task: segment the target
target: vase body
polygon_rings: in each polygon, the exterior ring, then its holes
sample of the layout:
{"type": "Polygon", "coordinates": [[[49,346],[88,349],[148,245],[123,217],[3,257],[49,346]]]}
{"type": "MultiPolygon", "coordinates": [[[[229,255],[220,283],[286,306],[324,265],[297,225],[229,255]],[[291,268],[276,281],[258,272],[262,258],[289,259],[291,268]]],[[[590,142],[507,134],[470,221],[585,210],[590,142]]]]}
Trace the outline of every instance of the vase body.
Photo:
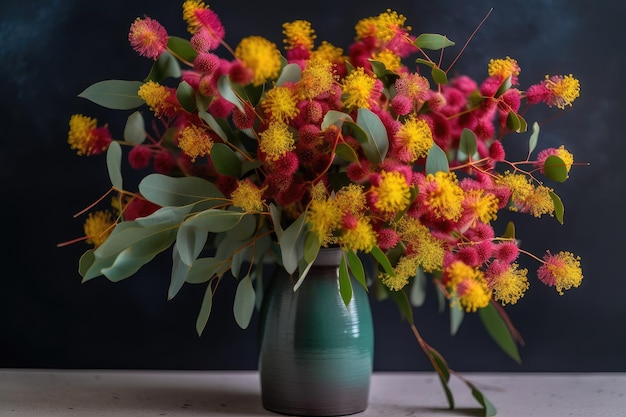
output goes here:
{"type": "Polygon", "coordinates": [[[353,280],[353,296],[347,308],[340,295],[338,283],[340,248],[323,249],[299,289],[294,292],[293,287],[297,278],[291,276],[281,269],[275,275],[268,286],[260,316],[260,335],[259,367],[263,405],[266,409],[283,414],[317,416],[334,416],[352,414],[362,411],[367,407],[373,362],[374,340],[372,318],[367,293],[359,283],[353,280]]]}

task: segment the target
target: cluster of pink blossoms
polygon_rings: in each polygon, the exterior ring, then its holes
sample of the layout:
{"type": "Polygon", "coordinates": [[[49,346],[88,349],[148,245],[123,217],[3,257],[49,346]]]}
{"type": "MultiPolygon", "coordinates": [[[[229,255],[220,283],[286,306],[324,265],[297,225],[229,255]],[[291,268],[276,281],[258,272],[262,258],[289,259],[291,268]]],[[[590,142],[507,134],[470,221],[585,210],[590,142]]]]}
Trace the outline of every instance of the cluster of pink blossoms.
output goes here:
{"type": "MultiPolygon", "coordinates": [[[[217,15],[201,1],[186,0],[182,12],[192,38],[182,48],[155,19],[139,18],[130,26],[129,41],[138,54],[155,60],[155,66],[171,55],[186,65],[176,86],[165,79],[151,79],[141,84],[137,93],[160,123],[145,142],[133,144],[127,158],[133,169],[150,169],[163,175],[199,177],[215,184],[224,197],[223,208],[233,207],[272,221],[272,206],[281,208],[281,231],[303,215],[318,246],[338,245],[345,251],[384,251],[393,268],[380,271],[379,282],[395,292],[409,284],[419,269],[434,274],[446,295],[470,312],[487,306],[493,299],[504,304],[517,302],[528,287],[527,270],[516,263],[521,251],[513,234],[497,234],[491,224],[504,209],[538,216],[559,216],[559,197],[538,178],[556,162],[569,173],[574,158],[564,147],[544,149],[535,160],[507,161],[504,143],[506,134],[526,131],[522,107],[541,103],[560,108],[570,105],[579,94],[579,81],[571,76],[550,76],[523,91],[518,86],[519,64],[509,57],[489,61],[486,77],[480,84],[466,76],[435,82],[403,63],[411,54],[438,69],[401,15],[390,10],[357,22],[355,41],[347,51],[324,41],[316,46],[316,35],[308,21],[299,20],[283,24],[284,55],[274,43],[260,36],[249,36],[232,49],[223,40],[225,31],[217,15]],[[221,47],[231,55],[226,59],[215,52],[221,47]],[[224,168],[224,159],[237,167],[224,168]]],[[[548,253],[540,261],[538,279],[559,291],[579,286],[583,278],[579,258],[568,252],[548,253]]],[[[69,143],[81,154],[93,155],[104,151],[112,139],[106,127],[95,127],[95,120],[75,114],[70,123],[69,143]]],[[[145,216],[160,208],[137,193],[118,190],[126,196],[115,223],[145,216]]],[[[88,228],[110,233],[112,224],[92,224],[88,228]]]]}

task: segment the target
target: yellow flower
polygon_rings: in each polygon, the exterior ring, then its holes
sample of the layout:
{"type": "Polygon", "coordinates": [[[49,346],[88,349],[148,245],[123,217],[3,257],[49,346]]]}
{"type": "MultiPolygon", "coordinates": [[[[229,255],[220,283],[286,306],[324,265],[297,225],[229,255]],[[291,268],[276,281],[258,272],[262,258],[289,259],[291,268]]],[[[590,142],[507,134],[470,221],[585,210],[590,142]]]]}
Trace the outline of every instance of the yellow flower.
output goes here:
{"type": "Polygon", "coordinates": [[[336,243],[336,240],[333,236],[333,232],[341,225],[341,211],[334,200],[325,198],[317,198],[312,200],[307,211],[306,219],[310,226],[310,230],[318,236],[322,245],[326,246],[329,244],[336,243]]]}
{"type": "Polygon", "coordinates": [[[517,61],[507,56],[506,59],[491,59],[488,66],[488,72],[489,76],[501,79],[505,79],[511,76],[517,76],[520,72],[520,68],[517,61]]]}
{"type": "Polygon", "coordinates": [[[522,202],[518,202],[523,212],[527,212],[538,218],[545,214],[553,215],[555,209],[553,200],[549,193],[553,190],[544,186],[537,186],[522,202]]]}
{"type": "Polygon", "coordinates": [[[426,157],[434,142],[431,130],[427,122],[422,119],[417,119],[412,116],[405,121],[396,134],[397,138],[399,138],[404,146],[409,152],[411,156],[407,162],[413,162],[422,157],[426,157]]]}
{"type": "Polygon", "coordinates": [[[580,263],[580,257],[576,256],[570,252],[566,252],[562,251],[554,255],[548,252],[544,259],[544,264],[537,270],[538,278],[545,284],[551,286],[555,286],[558,293],[563,296],[563,290],[568,290],[574,287],[578,287],[582,283],[583,275],[580,263]]]}
{"type": "Polygon", "coordinates": [[[194,161],[198,157],[202,157],[210,154],[213,144],[209,134],[201,127],[193,125],[189,125],[179,132],[179,138],[178,147],[194,161]]]}
{"type": "Polygon", "coordinates": [[[464,307],[466,312],[475,312],[481,308],[487,307],[491,298],[491,292],[487,286],[481,275],[478,279],[470,279],[462,281],[457,287],[457,295],[459,298],[460,304],[464,307]]]}
{"type": "Polygon", "coordinates": [[[402,256],[399,260],[397,264],[394,268],[394,276],[386,273],[381,273],[379,276],[385,286],[387,286],[392,291],[398,291],[405,287],[408,283],[410,278],[416,275],[419,262],[415,257],[402,256]]]}
{"type": "Polygon", "coordinates": [[[69,124],[68,143],[72,149],[76,150],[78,155],[86,155],[88,156],[98,154],[106,150],[111,141],[107,128],[101,128],[98,134],[97,119],[78,114],[71,115],[69,124]]]}
{"type": "Polygon", "coordinates": [[[250,36],[241,40],[235,50],[235,56],[248,68],[254,72],[253,83],[256,87],[266,82],[266,81],[277,77],[281,67],[281,55],[275,44],[263,37],[259,36],[250,36]]]}
{"type": "Polygon", "coordinates": [[[195,13],[208,8],[203,1],[197,0],[186,0],[183,4],[183,18],[188,25],[187,29],[189,33],[193,33],[197,32],[202,25],[195,13]]]}
{"type": "Polygon", "coordinates": [[[390,50],[385,49],[381,51],[373,54],[372,57],[373,60],[378,61],[384,64],[386,69],[394,72],[400,70],[402,66],[401,59],[397,54],[390,50]]]}
{"type": "Polygon", "coordinates": [[[478,220],[486,224],[497,219],[498,205],[498,199],[492,194],[486,193],[481,189],[476,189],[466,192],[465,195],[464,206],[468,209],[474,219],[474,223],[478,220]]]}
{"type": "Polygon", "coordinates": [[[262,212],[264,207],[262,197],[262,190],[258,188],[255,184],[248,180],[238,181],[238,187],[231,195],[233,205],[240,208],[249,213],[257,213],[262,212]]]}
{"type": "Polygon", "coordinates": [[[335,194],[335,200],[342,213],[356,214],[362,212],[366,206],[366,198],[361,185],[351,184],[343,187],[335,194]]]}
{"type": "Polygon", "coordinates": [[[278,122],[272,122],[269,126],[260,136],[259,148],[267,155],[267,159],[271,161],[275,161],[289,151],[294,149],[294,140],[293,135],[286,124],[278,122]]]}
{"type": "Polygon", "coordinates": [[[313,58],[307,62],[306,66],[302,72],[301,78],[297,85],[298,90],[300,97],[310,100],[321,94],[331,91],[332,87],[336,80],[336,76],[334,72],[332,63],[328,60],[321,58],[313,58]]]}
{"type": "Polygon", "coordinates": [[[410,188],[406,181],[405,177],[400,172],[390,172],[382,171],[381,176],[380,183],[372,189],[376,197],[375,207],[382,212],[393,213],[404,210],[410,203],[410,188]]]}
{"type": "Polygon", "coordinates": [[[303,20],[296,20],[292,22],[283,24],[283,33],[287,38],[283,41],[286,45],[285,49],[292,49],[297,47],[301,47],[306,50],[312,50],[314,45],[314,41],[316,37],[315,32],[312,28],[310,22],[303,20]]]}
{"type": "Polygon", "coordinates": [[[156,116],[160,115],[167,104],[167,100],[169,96],[169,93],[166,87],[154,81],[149,81],[143,84],[142,84],[138,91],[138,96],[144,100],[150,109],[154,112],[156,116]]]}
{"type": "Polygon", "coordinates": [[[111,212],[107,210],[103,211],[90,212],[84,224],[84,231],[86,238],[87,236],[86,242],[93,245],[96,248],[103,244],[112,231],[114,223],[114,220],[111,212]]]}
{"type": "Polygon", "coordinates": [[[506,186],[511,192],[511,198],[514,202],[523,201],[534,191],[534,188],[525,175],[512,173],[510,171],[506,171],[503,175],[499,175],[496,180],[496,183],[506,186]]]}
{"type": "Polygon", "coordinates": [[[562,144],[560,147],[556,149],[556,156],[557,156],[562,159],[565,164],[568,174],[574,161],[574,157],[569,151],[568,152],[562,144]]]}
{"type": "Polygon", "coordinates": [[[330,62],[335,64],[344,62],[345,58],[343,54],[343,48],[337,47],[326,41],[323,41],[317,49],[311,52],[310,60],[318,60],[318,59],[330,62]]]}
{"type": "Polygon", "coordinates": [[[370,108],[370,102],[375,85],[375,78],[365,73],[363,67],[358,67],[350,72],[350,74],[344,78],[343,82],[342,91],[345,96],[344,101],[344,105],[349,108],[359,107],[360,108],[370,108]]]}
{"type": "Polygon", "coordinates": [[[377,242],[376,235],[367,217],[361,217],[357,219],[356,227],[348,229],[343,229],[343,233],[339,239],[341,246],[349,250],[366,252],[370,252],[377,242]]]}
{"type": "Polygon", "coordinates": [[[557,76],[549,77],[547,74],[545,83],[546,87],[551,93],[549,101],[549,105],[553,105],[559,108],[564,109],[566,105],[572,106],[573,101],[580,95],[580,82],[570,74],[567,76],[557,76]]]}
{"type": "Polygon", "coordinates": [[[368,37],[373,37],[383,42],[387,42],[393,39],[395,35],[404,30],[408,31],[412,30],[410,26],[405,27],[403,26],[406,20],[405,16],[389,9],[386,11],[375,17],[371,17],[360,20],[355,27],[358,40],[368,37]]]}
{"type": "Polygon", "coordinates": [[[426,178],[426,188],[427,198],[425,203],[437,217],[455,221],[461,217],[462,211],[462,204],[464,196],[463,191],[459,185],[455,174],[451,172],[446,172],[438,171],[435,175],[429,174],[426,178]]]}
{"type": "Polygon", "coordinates": [[[501,272],[489,277],[488,283],[493,290],[495,300],[501,301],[503,305],[510,304],[514,304],[521,298],[529,287],[527,276],[528,269],[518,269],[519,265],[517,263],[513,263],[501,272]]]}
{"type": "Polygon", "coordinates": [[[400,237],[411,249],[414,253],[414,257],[425,272],[431,272],[442,269],[445,252],[443,241],[432,236],[428,227],[422,225],[418,219],[409,217],[403,217],[398,224],[398,232],[400,237]]]}
{"type": "Polygon", "coordinates": [[[285,123],[294,118],[299,112],[297,105],[297,100],[291,88],[282,86],[276,86],[268,91],[261,103],[262,108],[269,114],[272,121],[279,121],[285,123]]]}

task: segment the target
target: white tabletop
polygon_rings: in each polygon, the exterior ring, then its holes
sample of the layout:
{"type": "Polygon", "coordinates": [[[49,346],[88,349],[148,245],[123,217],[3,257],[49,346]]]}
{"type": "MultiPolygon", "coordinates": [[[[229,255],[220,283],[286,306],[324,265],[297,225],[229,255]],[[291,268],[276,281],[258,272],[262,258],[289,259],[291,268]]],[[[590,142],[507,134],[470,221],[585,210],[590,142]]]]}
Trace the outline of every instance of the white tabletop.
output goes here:
{"type": "MultiPolygon", "coordinates": [[[[174,371],[46,370],[26,370],[0,369],[0,417],[33,417],[114,416],[118,417],[169,416],[261,416],[276,415],[261,408],[258,372],[174,371]]],[[[626,417],[626,373],[578,374],[545,374],[539,373],[485,374],[467,373],[462,376],[476,384],[498,409],[498,416],[509,417],[596,417],[626,417]]],[[[458,409],[450,412],[437,376],[432,373],[375,373],[372,382],[369,408],[356,417],[413,416],[459,417],[479,415],[477,404],[464,384],[453,376],[451,383],[458,409]]]]}

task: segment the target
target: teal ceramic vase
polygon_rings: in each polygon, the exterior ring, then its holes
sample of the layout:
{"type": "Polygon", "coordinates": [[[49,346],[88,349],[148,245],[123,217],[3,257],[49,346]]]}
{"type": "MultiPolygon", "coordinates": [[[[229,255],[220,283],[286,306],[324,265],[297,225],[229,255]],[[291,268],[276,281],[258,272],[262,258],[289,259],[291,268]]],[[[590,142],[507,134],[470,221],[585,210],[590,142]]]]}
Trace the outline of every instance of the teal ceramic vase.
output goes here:
{"type": "Polygon", "coordinates": [[[356,413],[367,409],[373,362],[374,337],[371,312],[367,293],[359,283],[353,280],[353,297],[347,308],[338,292],[338,279],[341,251],[337,248],[322,249],[304,282],[297,291],[292,290],[297,277],[292,277],[283,270],[279,270],[272,279],[265,295],[260,316],[260,335],[259,368],[263,406],[268,410],[284,414],[308,416],[336,416],[356,413]]]}

